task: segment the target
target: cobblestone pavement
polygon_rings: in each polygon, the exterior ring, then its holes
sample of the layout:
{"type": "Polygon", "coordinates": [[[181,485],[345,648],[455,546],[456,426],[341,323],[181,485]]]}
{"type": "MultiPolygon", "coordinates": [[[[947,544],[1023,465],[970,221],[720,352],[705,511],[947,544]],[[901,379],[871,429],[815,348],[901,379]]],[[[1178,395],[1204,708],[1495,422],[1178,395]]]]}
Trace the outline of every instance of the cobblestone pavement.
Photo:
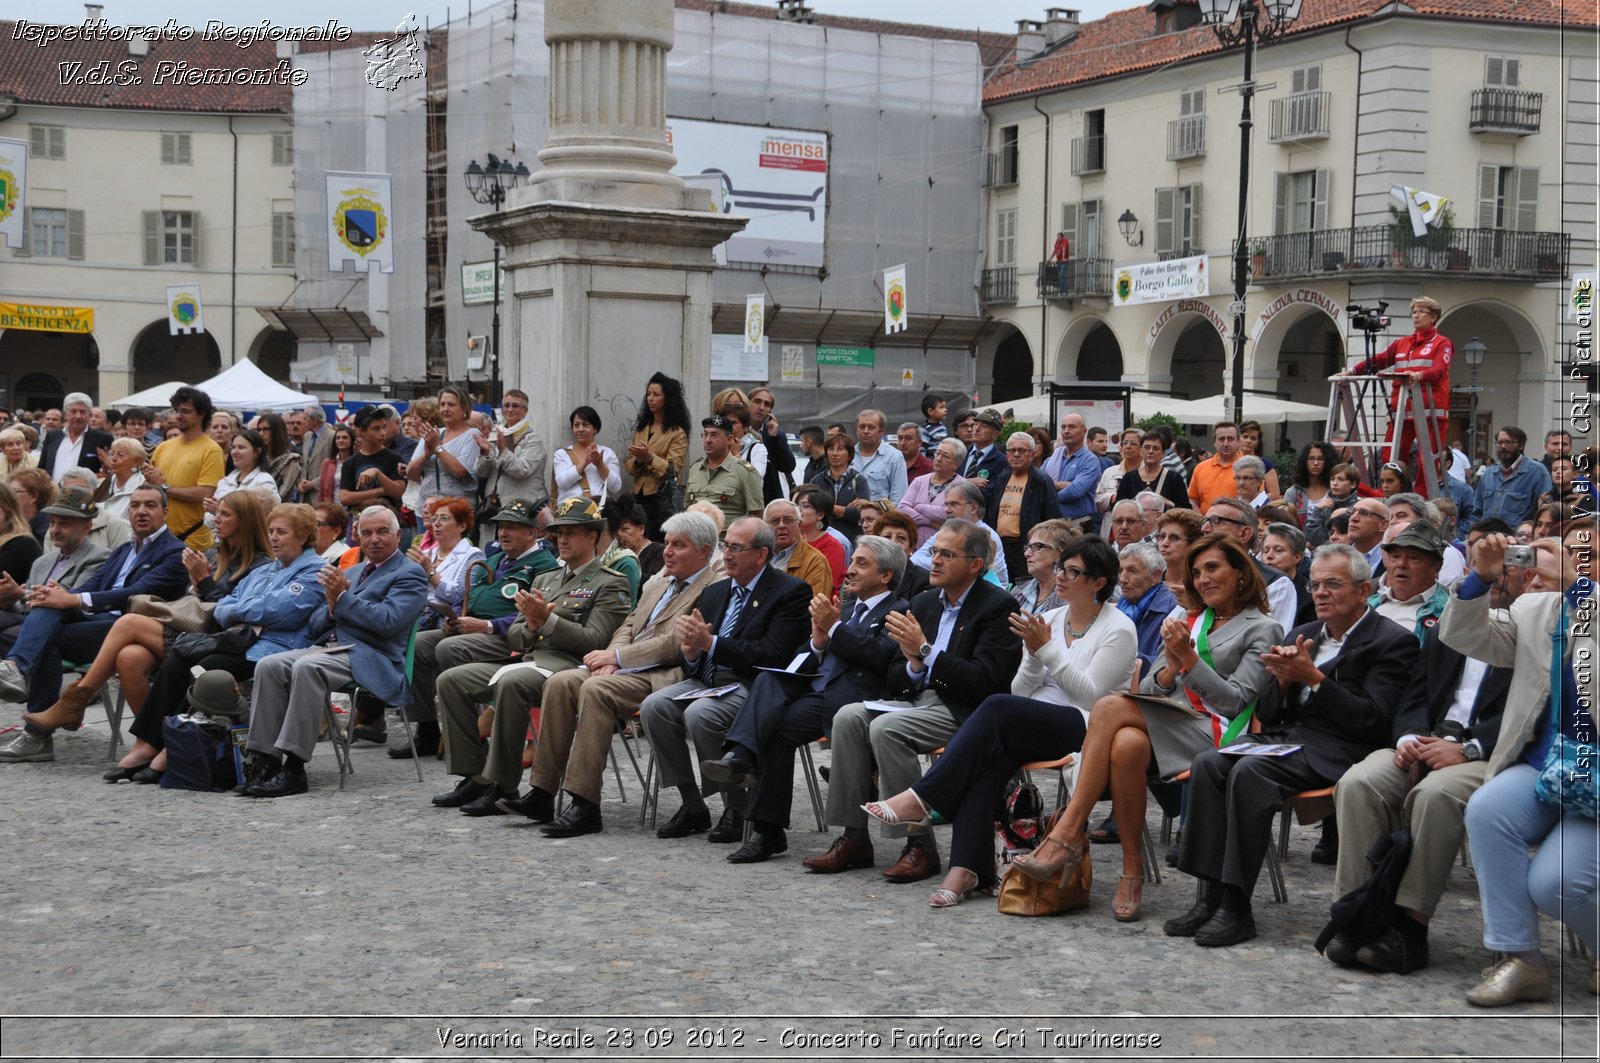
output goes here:
{"type": "MultiPolygon", "coordinates": [[[[369,746],[355,750],[356,773],[341,794],[328,746],[311,762],[312,793],[274,802],[102,782],[108,733],[95,705],[84,731],[57,736],[55,764],[0,766],[4,871],[0,934],[5,1057],[290,1058],[428,1057],[795,1058],[1245,1058],[1464,1057],[1488,1059],[1596,1057],[1595,1008],[1583,962],[1563,953],[1555,924],[1546,923],[1546,955],[1563,959],[1563,982],[1550,1003],[1480,1013],[1462,1000],[1488,958],[1479,945],[1476,888],[1469,872],[1457,868],[1434,925],[1432,968],[1402,978],[1337,969],[1310,947],[1330,902],[1331,869],[1309,863],[1315,832],[1293,827],[1286,905],[1272,902],[1265,882],[1256,895],[1260,938],[1234,949],[1206,950],[1163,936],[1160,924],[1192,903],[1192,882],[1172,871],[1145,891],[1144,921],[1118,925],[1109,915],[1115,851],[1098,845],[1093,907],[1048,921],[1001,917],[990,900],[935,912],[924,901],[933,884],[889,885],[873,870],[824,877],[801,874],[800,858],[826,847],[799,786],[789,853],[761,865],[732,867],[703,836],[663,842],[637,824],[641,789],[624,757],[625,802],[608,773],[603,835],[555,842],[511,817],[472,819],[428,805],[454,782],[430,759],[419,787],[410,767],[369,746]],[[1106,1039],[1160,1036],[1160,1044],[1106,1039]]],[[[0,727],[17,723],[20,707],[0,704],[0,727]]],[[[897,851],[879,842],[880,867],[897,851]]]]}

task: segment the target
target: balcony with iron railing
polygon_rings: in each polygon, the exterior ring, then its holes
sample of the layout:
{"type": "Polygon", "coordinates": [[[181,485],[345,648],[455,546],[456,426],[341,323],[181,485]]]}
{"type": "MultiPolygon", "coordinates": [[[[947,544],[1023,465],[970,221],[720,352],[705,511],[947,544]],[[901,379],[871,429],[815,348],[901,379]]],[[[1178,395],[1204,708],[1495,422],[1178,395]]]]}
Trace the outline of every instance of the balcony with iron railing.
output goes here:
{"type": "Polygon", "coordinates": [[[1167,161],[1175,161],[1204,156],[1206,152],[1206,124],[1204,115],[1194,115],[1168,122],[1167,133],[1167,161]]]}
{"type": "Polygon", "coordinates": [[[1203,257],[1207,254],[1202,248],[1180,246],[1172,249],[1157,252],[1157,261],[1166,261],[1194,257],[1203,257]]]}
{"type": "Polygon", "coordinates": [[[1497,88],[1485,88],[1472,91],[1469,131],[1476,133],[1487,132],[1510,133],[1521,136],[1536,134],[1541,130],[1543,93],[1497,88]]]}
{"type": "Polygon", "coordinates": [[[1298,93],[1270,100],[1269,139],[1275,143],[1285,141],[1301,141],[1326,138],[1329,134],[1329,120],[1332,112],[1331,93],[1323,91],[1298,93]]]}
{"type": "Polygon", "coordinates": [[[989,268],[983,271],[980,292],[980,301],[986,305],[1015,303],[1017,299],[1017,269],[1013,266],[989,268]]]}
{"type": "Polygon", "coordinates": [[[1103,172],[1105,168],[1105,136],[1101,134],[1074,138],[1071,143],[1071,172],[1075,175],[1103,172]]]}
{"type": "Polygon", "coordinates": [[[1565,278],[1570,264],[1570,235],[1558,232],[1524,232],[1496,229],[1448,229],[1413,238],[1409,230],[1391,225],[1377,225],[1250,238],[1253,279],[1272,282],[1328,278],[1329,274],[1343,274],[1341,279],[1354,281],[1350,272],[1412,276],[1433,275],[1455,279],[1529,283],[1565,278]]]}
{"type": "Polygon", "coordinates": [[[1107,258],[1077,258],[1066,262],[1046,261],[1039,264],[1037,287],[1039,297],[1047,299],[1067,299],[1089,297],[1109,298],[1111,293],[1112,261],[1107,258]]]}

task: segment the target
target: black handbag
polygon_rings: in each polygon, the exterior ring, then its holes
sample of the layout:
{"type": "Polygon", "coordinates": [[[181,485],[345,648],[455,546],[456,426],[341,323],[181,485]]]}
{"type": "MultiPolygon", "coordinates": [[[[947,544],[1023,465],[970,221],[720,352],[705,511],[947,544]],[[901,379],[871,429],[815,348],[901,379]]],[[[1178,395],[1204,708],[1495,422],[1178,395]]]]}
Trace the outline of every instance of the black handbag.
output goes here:
{"type": "Polygon", "coordinates": [[[206,657],[216,654],[243,655],[257,636],[255,629],[246,625],[236,625],[216,632],[168,632],[166,643],[167,652],[187,664],[193,664],[206,657]]]}

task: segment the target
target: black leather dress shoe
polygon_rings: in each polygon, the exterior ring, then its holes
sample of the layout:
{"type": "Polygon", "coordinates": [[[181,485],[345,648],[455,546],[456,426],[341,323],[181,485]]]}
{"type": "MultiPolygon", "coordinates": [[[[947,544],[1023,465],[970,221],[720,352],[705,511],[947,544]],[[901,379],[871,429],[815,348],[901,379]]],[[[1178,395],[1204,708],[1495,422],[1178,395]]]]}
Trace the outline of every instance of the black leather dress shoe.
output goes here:
{"type": "Polygon", "coordinates": [[[554,796],[537,788],[531,788],[526,795],[519,797],[500,797],[497,802],[498,807],[508,814],[519,815],[539,824],[550,823],[555,817],[555,805],[554,796]]]}
{"type": "Polygon", "coordinates": [[[716,844],[725,844],[741,841],[743,837],[743,816],[730,807],[725,809],[716,826],[709,831],[707,838],[708,842],[716,844]]]}
{"type": "Polygon", "coordinates": [[[706,760],[701,762],[701,771],[704,779],[719,784],[725,788],[742,789],[752,786],[756,780],[754,774],[755,766],[737,754],[731,752],[716,760],[706,760]]]}
{"type": "Polygon", "coordinates": [[[1180,937],[1193,937],[1201,927],[1206,925],[1219,908],[1218,904],[1202,899],[1196,901],[1192,908],[1183,915],[1166,921],[1163,927],[1164,932],[1167,936],[1180,937]]]}
{"type": "Polygon", "coordinates": [[[1322,828],[1319,840],[1312,850],[1311,857],[1312,862],[1325,865],[1336,865],[1339,845],[1336,818],[1331,816],[1322,821],[1322,828]]]}
{"type": "Polygon", "coordinates": [[[726,857],[728,863],[743,864],[763,862],[788,850],[787,841],[784,832],[780,831],[770,834],[759,831],[753,831],[749,840],[740,848],[726,857]]]}
{"type": "Polygon", "coordinates": [[[307,777],[302,766],[286,766],[266,781],[247,787],[246,794],[258,798],[275,798],[306,793],[309,789],[307,777]]]}
{"type": "Polygon", "coordinates": [[[709,811],[703,807],[692,810],[681,806],[669,820],[657,830],[657,837],[663,839],[675,839],[710,830],[711,825],[709,811]]]}
{"type": "Polygon", "coordinates": [[[1193,934],[1195,943],[1203,947],[1227,947],[1243,942],[1258,936],[1251,911],[1237,912],[1220,907],[1208,922],[1193,934]]]}
{"type": "Polygon", "coordinates": [[[438,752],[440,739],[437,735],[428,735],[419,727],[414,736],[412,744],[400,747],[388,748],[387,753],[389,758],[398,760],[413,759],[418,756],[427,757],[433,756],[438,752]]]}
{"type": "Polygon", "coordinates": [[[493,787],[486,787],[484,792],[473,800],[461,806],[461,812],[466,815],[474,817],[495,816],[506,815],[505,811],[498,806],[498,802],[502,799],[514,796],[505,793],[493,787]]]}
{"type": "Polygon", "coordinates": [[[1392,925],[1377,939],[1359,949],[1356,959],[1362,964],[1373,969],[1390,973],[1405,974],[1427,967],[1429,963],[1429,953],[1427,937],[1410,938],[1392,925]]]}
{"type": "Polygon", "coordinates": [[[554,820],[540,828],[545,836],[553,838],[567,838],[601,832],[603,828],[601,813],[597,806],[585,807],[575,800],[554,820]]]}
{"type": "Polygon", "coordinates": [[[1342,967],[1354,967],[1360,965],[1358,954],[1362,946],[1358,938],[1353,933],[1341,932],[1335,934],[1324,949],[1324,954],[1329,960],[1342,967]]]}
{"type": "Polygon", "coordinates": [[[493,788],[486,784],[476,782],[469,777],[463,777],[451,792],[435,796],[431,801],[434,806],[444,808],[459,808],[480,797],[487,792],[492,792],[493,788]]]}

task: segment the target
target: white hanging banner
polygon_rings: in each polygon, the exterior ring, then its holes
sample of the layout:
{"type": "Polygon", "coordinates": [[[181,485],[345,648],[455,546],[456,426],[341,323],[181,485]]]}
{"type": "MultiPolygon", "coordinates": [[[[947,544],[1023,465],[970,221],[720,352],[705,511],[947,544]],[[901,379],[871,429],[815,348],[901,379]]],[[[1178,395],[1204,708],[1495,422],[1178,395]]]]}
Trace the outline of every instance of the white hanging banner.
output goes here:
{"type": "Polygon", "coordinates": [[[195,284],[166,285],[166,303],[170,335],[205,332],[200,286],[195,284]]]}
{"type": "Polygon", "coordinates": [[[885,270],[883,274],[885,333],[892,334],[904,331],[909,327],[909,308],[907,292],[906,266],[902,264],[885,270]]]}
{"type": "Polygon", "coordinates": [[[391,181],[389,175],[329,172],[326,176],[326,206],[328,219],[328,270],[334,273],[343,272],[345,263],[353,263],[360,272],[364,265],[368,272],[376,263],[385,274],[395,271],[391,235],[391,181]]]}
{"type": "Polygon", "coordinates": [[[744,352],[752,353],[764,350],[764,295],[747,295],[744,334],[744,352]]]}
{"type": "Polygon", "coordinates": [[[1148,303],[1169,302],[1180,299],[1197,299],[1209,296],[1207,260],[1203,255],[1184,258],[1118,267],[1113,288],[1112,306],[1117,307],[1148,303]]]}
{"type": "Polygon", "coordinates": [[[1391,196],[1401,202],[1407,209],[1412,226],[1414,236],[1420,238],[1426,234],[1428,225],[1436,225],[1441,219],[1449,198],[1411,187],[1395,185],[1391,187],[1391,196]]]}
{"type": "Polygon", "coordinates": [[[22,248],[25,231],[25,212],[24,195],[26,184],[27,156],[28,144],[23,140],[0,139],[0,235],[7,247],[22,248]]]}

